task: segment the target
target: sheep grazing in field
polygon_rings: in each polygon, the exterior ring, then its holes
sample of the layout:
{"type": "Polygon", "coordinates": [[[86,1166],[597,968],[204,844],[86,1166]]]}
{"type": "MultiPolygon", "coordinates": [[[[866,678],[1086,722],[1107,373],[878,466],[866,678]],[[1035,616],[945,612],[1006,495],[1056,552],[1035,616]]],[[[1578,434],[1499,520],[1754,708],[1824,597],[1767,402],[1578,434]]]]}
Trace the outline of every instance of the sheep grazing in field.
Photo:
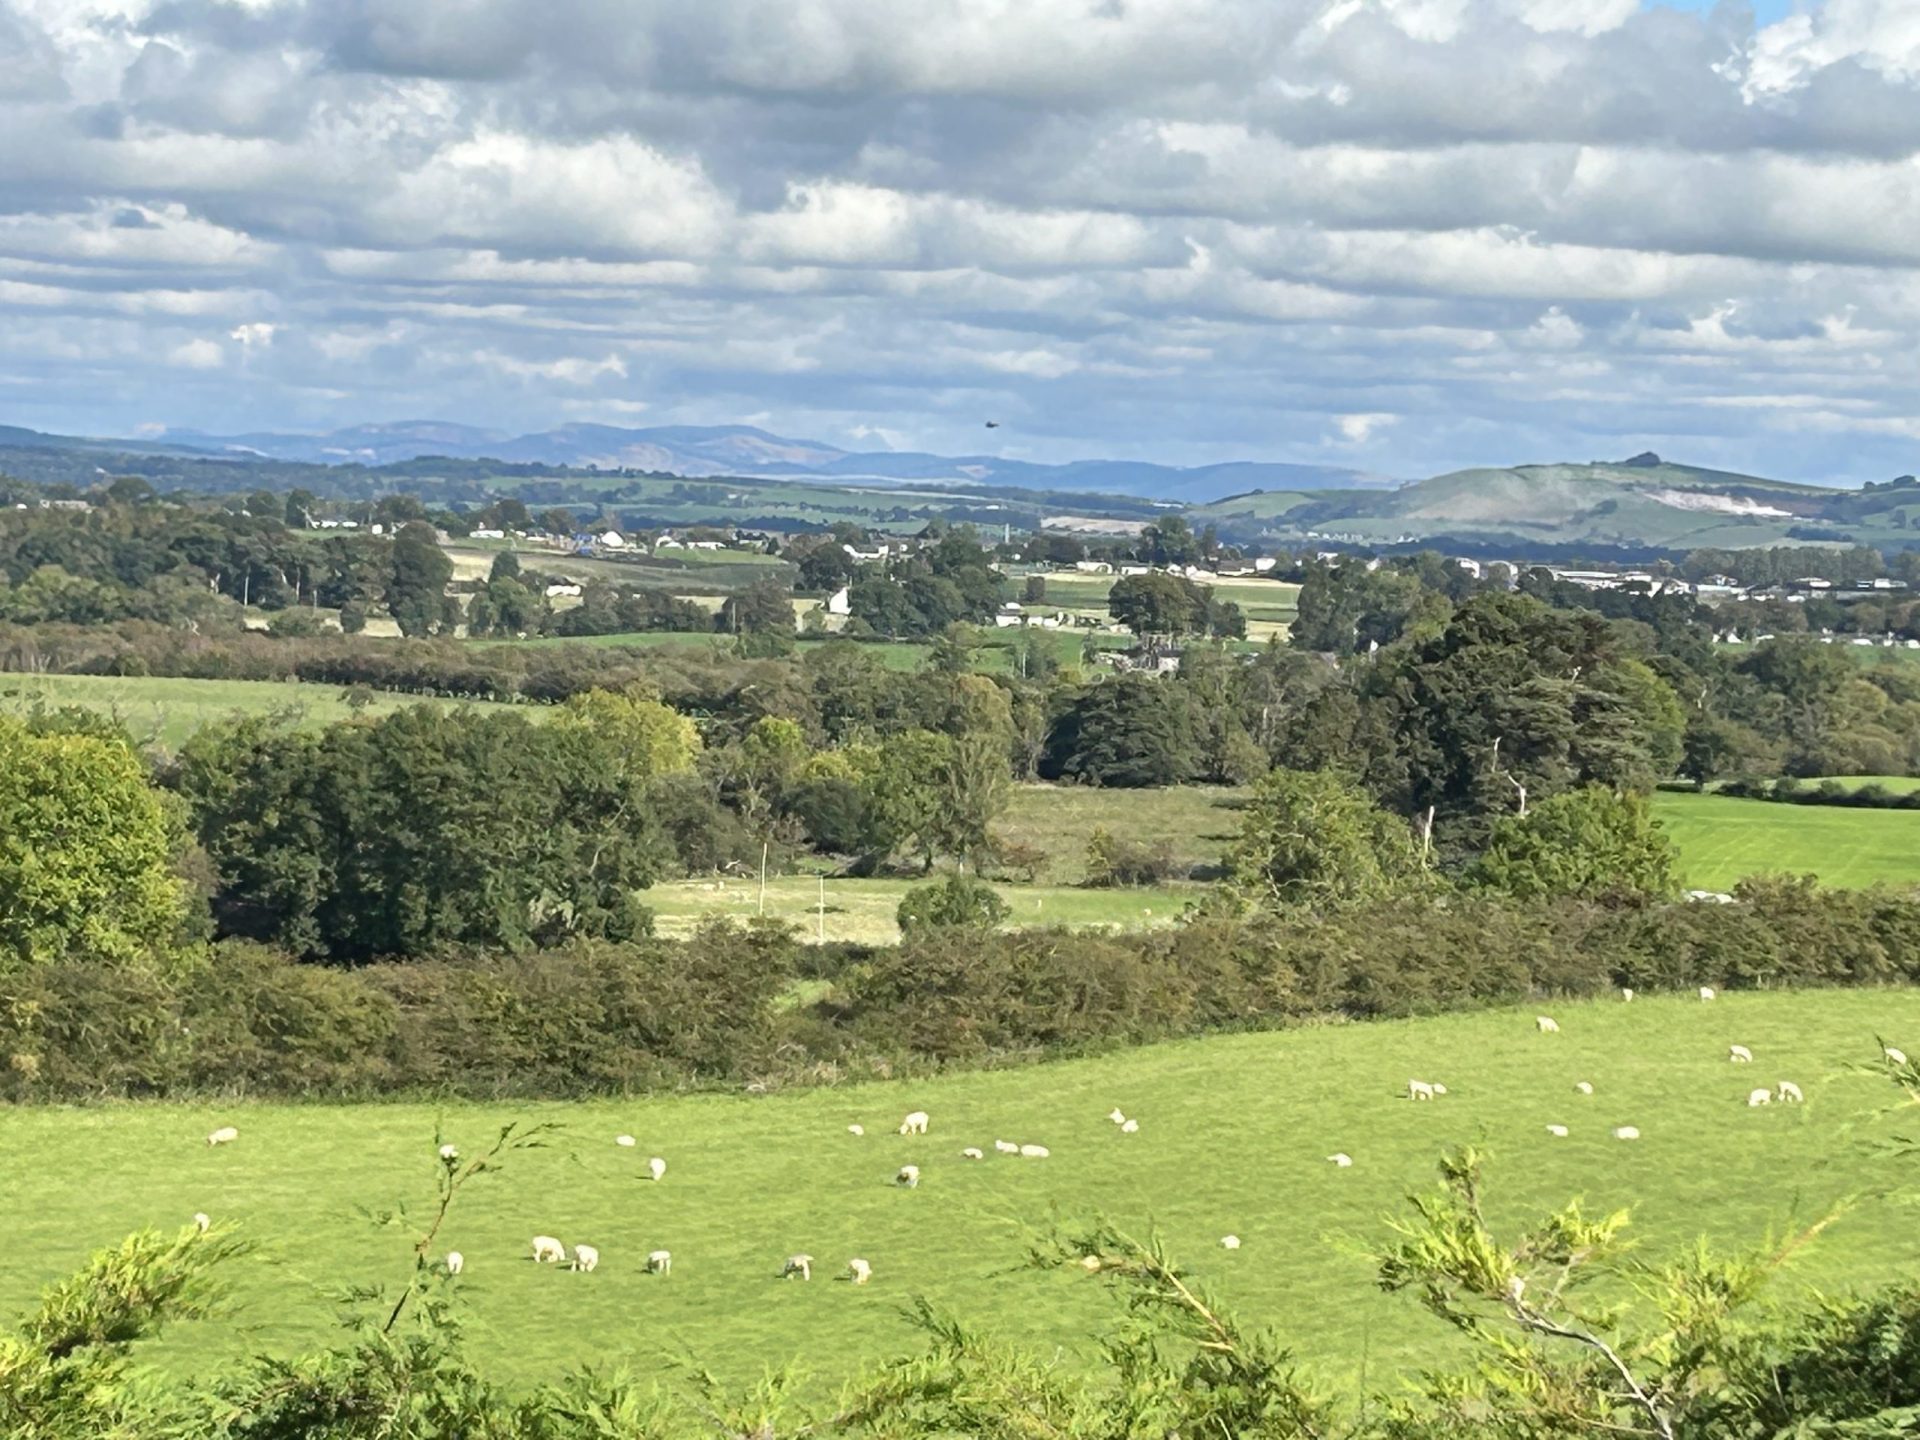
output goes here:
{"type": "Polygon", "coordinates": [[[1883,1053],[1886,1060],[1895,1066],[1904,1066],[1909,1063],[1907,1055],[1900,1049],[1893,1047],[1883,1047],[1883,1053]]]}
{"type": "Polygon", "coordinates": [[[1022,1157],[1045,1159],[1050,1157],[1050,1151],[1047,1146],[1035,1144],[1023,1144],[1018,1147],[1018,1152],[1022,1157]]]}
{"type": "Polygon", "coordinates": [[[1414,1101],[1432,1101],[1435,1096],[1434,1087],[1429,1083],[1413,1079],[1409,1079],[1406,1087],[1408,1099],[1414,1101]]]}
{"type": "Polygon", "coordinates": [[[560,1263],[566,1259],[566,1250],[561,1241],[554,1237],[536,1234],[532,1239],[533,1260],[537,1263],[560,1263]]]}
{"type": "Polygon", "coordinates": [[[457,1147],[451,1144],[444,1144],[438,1148],[438,1156],[443,1162],[451,1164],[457,1161],[459,1153],[457,1147]]]}
{"type": "Polygon", "coordinates": [[[1140,1128],[1139,1122],[1135,1119],[1129,1118],[1120,1127],[1122,1133],[1127,1134],[1134,1134],[1139,1132],[1140,1128]]]}
{"type": "Polygon", "coordinates": [[[1548,1124],[1546,1128],[1547,1133],[1554,1138],[1568,1138],[1569,1130],[1567,1126],[1560,1124],[1548,1124]]]}
{"type": "Polygon", "coordinates": [[[1622,987],[1621,994],[1623,1002],[1630,1003],[1633,1001],[1635,993],[1633,989],[1629,987],[1622,987]]]}
{"type": "Polygon", "coordinates": [[[1241,1239],[1236,1235],[1230,1234],[1223,1237],[1220,1242],[1221,1248],[1229,1250],[1238,1250],[1241,1246],[1241,1239]]]}
{"type": "Polygon", "coordinates": [[[980,1160],[984,1159],[984,1152],[980,1149],[976,1147],[967,1147],[961,1151],[963,1158],[970,1160],[980,1160]]]}
{"type": "Polygon", "coordinates": [[[648,1169],[652,1180],[657,1182],[663,1178],[667,1168],[667,1164],[663,1157],[654,1156],[648,1162],[648,1169]]]}
{"type": "Polygon", "coordinates": [[[848,1261],[848,1278],[853,1285],[862,1286],[868,1283],[872,1276],[872,1269],[870,1263],[862,1258],[855,1257],[848,1261]]]}
{"type": "Polygon", "coordinates": [[[1616,1140],[1627,1141],[1634,1141],[1641,1138],[1640,1131],[1634,1126],[1618,1126],[1611,1132],[1616,1140]]]}
{"type": "Polygon", "coordinates": [[[1015,1143],[997,1139],[994,1143],[994,1147],[997,1153],[1008,1154],[1019,1154],[1020,1146],[1015,1143]]]}
{"type": "Polygon", "coordinates": [[[782,1277],[788,1279],[797,1277],[805,1281],[810,1281],[813,1256],[806,1254],[789,1255],[784,1263],[782,1277]]]}
{"type": "Polygon", "coordinates": [[[1352,1158],[1343,1152],[1330,1155],[1325,1159],[1338,1168],[1349,1168],[1353,1163],[1352,1158]]]}
{"type": "Polygon", "coordinates": [[[898,1129],[898,1133],[903,1136],[918,1135],[924,1136],[928,1133],[930,1120],[928,1113],[924,1111],[913,1111],[905,1116],[898,1129]]]}
{"type": "Polygon", "coordinates": [[[1734,1044],[1729,1046],[1729,1060],[1734,1063],[1752,1063],[1753,1057],[1751,1050],[1743,1045],[1734,1044]]]}
{"type": "Polygon", "coordinates": [[[615,1144],[622,1148],[633,1148],[637,1143],[635,1137],[629,1134],[621,1134],[615,1137],[615,1144]]]}
{"type": "Polygon", "coordinates": [[[1717,997],[1717,992],[1713,987],[1705,986],[1699,987],[1698,994],[1701,1001],[1714,1001],[1717,997]]]}
{"type": "Polygon", "coordinates": [[[212,1222],[210,1216],[204,1212],[196,1212],[192,1218],[197,1231],[203,1234],[209,1230],[212,1222]]]}
{"type": "Polygon", "coordinates": [[[234,1142],[238,1139],[239,1133],[236,1127],[230,1126],[225,1126],[214,1130],[207,1135],[206,1142],[209,1146],[217,1146],[234,1142]]]}
{"type": "Polygon", "coordinates": [[[464,1266],[464,1257],[462,1253],[456,1250],[447,1252],[444,1263],[448,1275],[455,1276],[462,1274],[464,1266]]]}
{"type": "Polygon", "coordinates": [[[1590,1082],[1582,1080],[1576,1083],[1575,1088],[1578,1093],[1587,1096],[1591,1096],[1594,1092],[1594,1088],[1590,1082]]]}
{"type": "Polygon", "coordinates": [[[1116,1125],[1120,1125],[1124,1124],[1127,1118],[1122,1110],[1116,1107],[1109,1114],[1107,1118],[1116,1125]]]}
{"type": "Polygon", "coordinates": [[[1800,1103],[1804,1101],[1804,1096],[1799,1086],[1794,1082],[1783,1080],[1777,1083],[1776,1090],[1776,1098],[1783,1103],[1800,1103]]]}
{"type": "Polygon", "coordinates": [[[1103,1268],[1103,1262],[1100,1256],[1096,1254],[1089,1254],[1081,1257],[1077,1264],[1084,1270],[1090,1273],[1095,1273],[1103,1268]]]}
{"type": "Polygon", "coordinates": [[[1436,1097],[1444,1097],[1449,1093],[1446,1085],[1439,1082],[1433,1082],[1432,1087],[1433,1092],[1436,1097]]]}
{"type": "Polygon", "coordinates": [[[1747,1098],[1747,1104],[1750,1108],[1768,1105],[1771,1101],[1772,1095],[1771,1091],[1764,1087],[1751,1089],[1747,1098]]]}
{"type": "Polygon", "coordinates": [[[651,1251],[647,1258],[647,1269],[649,1273],[662,1276],[670,1274],[672,1266],[672,1256],[670,1251],[665,1249],[651,1251]]]}
{"type": "Polygon", "coordinates": [[[571,1269],[580,1273],[590,1273],[596,1269],[600,1258],[599,1252],[596,1247],[586,1244],[575,1244],[571,1269]]]}
{"type": "Polygon", "coordinates": [[[865,1133],[863,1125],[856,1123],[847,1125],[847,1133],[855,1137],[862,1137],[865,1133]]]}
{"type": "Polygon", "coordinates": [[[895,1183],[905,1188],[917,1188],[920,1180],[920,1171],[918,1167],[913,1165],[907,1165],[900,1168],[895,1177],[895,1183]]]}
{"type": "Polygon", "coordinates": [[[1536,1028],[1541,1033],[1559,1033],[1560,1027],[1554,1018],[1542,1015],[1536,1017],[1536,1028]]]}

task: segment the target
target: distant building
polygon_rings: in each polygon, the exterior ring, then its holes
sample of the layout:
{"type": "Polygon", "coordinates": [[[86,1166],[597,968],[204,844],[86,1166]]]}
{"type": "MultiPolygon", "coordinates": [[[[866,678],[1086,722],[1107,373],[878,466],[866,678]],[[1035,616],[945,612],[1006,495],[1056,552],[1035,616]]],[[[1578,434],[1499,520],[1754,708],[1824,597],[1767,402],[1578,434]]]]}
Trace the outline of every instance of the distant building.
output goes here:
{"type": "Polygon", "coordinates": [[[579,598],[582,594],[582,587],[579,583],[563,582],[556,582],[547,584],[544,592],[547,598],[579,598]]]}
{"type": "Polygon", "coordinates": [[[505,538],[505,532],[499,529],[491,528],[474,529],[469,534],[469,539],[500,540],[505,538]]]}
{"type": "Polygon", "coordinates": [[[609,530],[600,534],[596,537],[597,543],[606,548],[613,549],[624,549],[628,543],[618,531],[609,530]]]}
{"type": "Polygon", "coordinates": [[[850,616],[850,587],[843,587],[825,599],[825,609],[829,615],[842,616],[850,616]]]}

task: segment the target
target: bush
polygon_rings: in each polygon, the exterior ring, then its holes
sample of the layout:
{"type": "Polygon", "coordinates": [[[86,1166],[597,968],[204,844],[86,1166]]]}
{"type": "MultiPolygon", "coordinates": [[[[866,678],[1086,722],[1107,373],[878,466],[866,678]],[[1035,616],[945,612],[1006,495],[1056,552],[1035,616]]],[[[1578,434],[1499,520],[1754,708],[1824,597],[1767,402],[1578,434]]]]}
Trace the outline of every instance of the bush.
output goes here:
{"type": "Polygon", "coordinates": [[[1089,839],[1086,851],[1086,886],[1093,888],[1109,888],[1121,886],[1147,886],[1163,883],[1182,871],[1168,842],[1162,841],[1150,846],[1118,839],[1103,827],[1097,827],[1089,839]]]}
{"type": "Polygon", "coordinates": [[[1006,902],[985,882],[956,873],[934,883],[909,890],[897,909],[897,922],[904,935],[932,929],[990,930],[1005,920],[1010,911],[1006,902]]]}

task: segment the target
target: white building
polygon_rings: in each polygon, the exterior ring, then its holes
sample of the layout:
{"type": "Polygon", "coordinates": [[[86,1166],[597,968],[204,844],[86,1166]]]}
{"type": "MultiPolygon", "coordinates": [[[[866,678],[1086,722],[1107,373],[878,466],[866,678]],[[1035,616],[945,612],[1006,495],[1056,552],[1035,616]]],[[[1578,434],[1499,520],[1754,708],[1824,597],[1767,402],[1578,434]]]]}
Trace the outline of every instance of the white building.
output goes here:
{"type": "Polygon", "coordinates": [[[843,587],[826,599],[825,608],[828,615],[843,616],[850,616],[850,587],[843,587]]]}

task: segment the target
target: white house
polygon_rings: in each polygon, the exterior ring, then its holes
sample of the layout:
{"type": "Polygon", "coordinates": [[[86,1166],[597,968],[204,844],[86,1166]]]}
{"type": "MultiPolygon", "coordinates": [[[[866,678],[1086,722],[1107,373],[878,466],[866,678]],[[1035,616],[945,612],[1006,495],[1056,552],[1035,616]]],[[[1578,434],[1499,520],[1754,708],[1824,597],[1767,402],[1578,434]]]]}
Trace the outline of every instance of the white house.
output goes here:
{"type": "Polygon", "coordinates": [[[1073,567],[1076,572],[1087,574],[1111,574],[1114,568],[1109,562],[1092,560],[1081,560],[1075,562],[1073,567]]]}
{"type": "Polygon", "coordinates": [[[483,528],[470,531],[470,539],[498,540],[505,538],[505,533],[502,529],[488,528],[483,528]]]}
{"type": "Polygon", "coordinates": [[[1276,557],[1259,557],[1253,560],[1253,568],[1257,574],[1269,574],[1278,564],[1276,557]]]}
{"type": "Polygon", "coordinates": [[[596,538],[598,544],[610,549],[624,549],[627,543],[624,537],[616,531],[609,530],[600,534],[596,538]]]}
{"type": "Polygon", "coordinates": [[[828,615],[843,616],[850,616],[850,587],[843,587],[826,599],[825,608],[828,615]]]}

